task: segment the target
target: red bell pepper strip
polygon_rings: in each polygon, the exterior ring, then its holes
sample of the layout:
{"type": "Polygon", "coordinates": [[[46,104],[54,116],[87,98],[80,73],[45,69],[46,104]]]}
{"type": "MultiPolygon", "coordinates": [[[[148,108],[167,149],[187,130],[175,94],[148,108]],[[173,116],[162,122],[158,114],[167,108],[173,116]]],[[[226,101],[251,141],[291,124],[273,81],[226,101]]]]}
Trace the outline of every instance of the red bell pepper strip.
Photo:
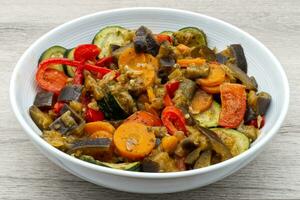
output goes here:
{"type": "Polygon", "coordinates": [[[54,105],[53,109],[54,113],[59,114],[60,112],[60,111],[64,105],[66,103],[60,102],[56,102],[54,105]]]}
{"type": "Polygon", "coordinates": [[[77,67],[75,71],[75,74],[73,80],[73,84],[75,84],[82,85],[83,83],[83,77],[84,79],[83,71],[83,67],[77,67]]]}
{"type": "Polygon", "coordinates": [[[164,86],[166,87],[166,92],[169,94],[170,98],[173,98],[177,89],[179,88],[180,82],[178,81],[175,81],[168,83],[164,86]]]}
{"type": "Polygon", "coordinates": [[[245,86],[244,86],[240,84],[224,83],[220,85],[221,103],[221,111],[219,121],[219,125],[220,125],[227,128],[235,128],[239,126],[243,119],[246,111],[246,95],[245,86]]]}
{"type": "MultiPolygon", "coordinates": [[[[112,71],[111,69],[106,68],[93,65],[87,63],[83,63],[78,61],[75,61],[64,58],[52,58],[45,60],[40,63],[39,66],[38,70],[36,74],[36,80],[39,86],[44,89],[55,93],[58,94],[60,91],[65,85],[67,81],[68,77],[62,72],[52,69],[48,69],[50,65],[54,64],[58,64],[69,65],[74,67],[81,68],[104,75],[112,71]]],[[[117,72],[117,76],[119,75],[117,72]]]]}
{"type": "Polygon", "coordinates": [[[87,107],[86,113],[85,114],[85,118],[87,122],[101,121],[104,120],[104,115],[100,110],[98,111],[92,109],[87,107]]]}
{"type": "Polygon", "coordinates": [[[109,66],[110,64],[114,62],[114,58],[111,56],[107,57],[105,57],[96,62],[95,66],[96,64],[96,66],[105,67],[109,66]]]}
{"type": "Polygon", "coordinates": [[[169,94],[166,93],[164,97],[163,98],[163,102],[165,106],[173,106],[174,105],[171,98],[170,98],[169,94]]]}
{"type": "Polygon", "coordinates": [[[159,43],[161,43],[165,41],[169,41],[172,45],[173,41],[173,40],[171,36],[164,34],[159,34],[155,36],[157,37],[156,38],[159,43]]]}
{"type": "Polygon", "coordinates": [[[186,125],[184,115],[181,110],[177,108],[174,106],[166,106],[162,112],[162,121],[164,125],[167,129],[170,134],[174,134],[177,131],[182,131],[186,134],[187,134],[187,130],[185,126],[186,125]]]}
{"type": "Polygon", "coordinates": [[[82,62],[84,62],[88,60],[95,60],[95,58],[99,55],[101,51],[99,47],[93,44],[85,44],[77,46],[74,52],[74,60],[82,62]]]}

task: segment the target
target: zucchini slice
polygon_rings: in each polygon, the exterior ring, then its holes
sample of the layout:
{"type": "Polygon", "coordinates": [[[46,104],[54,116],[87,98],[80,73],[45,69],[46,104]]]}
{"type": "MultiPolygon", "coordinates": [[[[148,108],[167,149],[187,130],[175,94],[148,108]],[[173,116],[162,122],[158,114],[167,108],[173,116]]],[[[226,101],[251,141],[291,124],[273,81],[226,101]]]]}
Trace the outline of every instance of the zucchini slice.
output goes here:
{"type": "Polygon", "coordinates": [[[131,171],[139,171],[140,167],[140,162],[124,163],[112,163],[104,162],[97,160],[96,160],[91,156],[85,155],[83,155],[78,158],[84,161],[92,163],[98,165],[110,168],[122,170],[131,171]]]}
{"type": "Polygon", "coordinates": [[[173,33],[175,32],[169,31],[164,31],[159,34],[167,35],[173,37],[173,33]]]}
{"type": "Polygon", "coordinates": [[[107,26],[99,31],[95,36],[92,42],[94,44],[101,48],[101,53],[99,54],[99,58],[105,57],[110,55],[111,53],[111,44],[122,46],[130,42],[131,38],[130,37],[130,31],[120,26],[107,26]]]}
{"type": "Polygon", "coordinates": [[[130,115],[124,110],[126,110],[121,104],[115,96],[110,93],[105,97],[106,99],[107,105],[111,108],[112,112],[112,118],[115,120],[119,120],[127,118],[130,115]]]}
{"type": "MultiPolygon", "coordinates": [[[[43,52],[39,59],[39,63],[46,59],[53,58],[63,58],[67,50],[67,49],[61,46],[56,45],[49,48],[43,52]]],[[[51,68],[61,71],[64,71],[64,68],[62,64],[58,64],[56,65],[52,65],[51,68]]]]}
{"type": "Polygon", "coordinates": [[[98,105],[103,113],[104,113],[105,118],[107,119],[111,119],[112,117],[112,112],[109,106],[105,100],[105,98],[102,99],[98,101],[98,105]]]}
{"type": "MultiPolygon", "coordinates": [[[[68,65],[64,65],[64,70],[66,74],[70,77],[74,77],[76,68],[68,65]]],[[[64,57],[69,59],[70,60],[74,60],[74,54],[75,48],[71,48],[73,49],[68,49],[66,52],[64,57]]]]}
{"type": "Polygon", "coordinates": [[[230,149],[231,154],[234,156],[238,155],[250,148],[250,142],[248,138],[242,133],[233,129],[217,128],[212,128],[211,130],[215,132],[226,146],[230,149]]]}
{"type": "Polygon", "coordinates": [[[201,30],[195,27],[185,27],[174,33],[173,34],[173,35],[175,39],[178,44],[182,44],[186,45],[190,47],[201,46],[207,46],[207,38],[205,33],[201,30]]]}
{"type": "Polygon", "coordinates": [[[221,109],[219,104],[215,101],[214,100],[210,108],[207,110],[201,113],[194,115],[193,114],[193,118],[200,124],[198,125],[208,128],[213,127],[217,127],[218,125],[219,117],[221,109]]]}

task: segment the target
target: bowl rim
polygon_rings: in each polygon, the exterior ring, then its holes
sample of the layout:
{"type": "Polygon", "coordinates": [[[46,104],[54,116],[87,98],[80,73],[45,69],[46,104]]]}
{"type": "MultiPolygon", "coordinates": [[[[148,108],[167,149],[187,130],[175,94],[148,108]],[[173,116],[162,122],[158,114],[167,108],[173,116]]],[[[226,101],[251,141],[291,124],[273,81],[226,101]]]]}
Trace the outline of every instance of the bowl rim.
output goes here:
{"type": "Polygon", "coordinates": [[[100,172],[114,175],[137,178],[161,179],[168,178],[175,178],[192,176],[198,174],[202,174],[220,169],[221,168],[228,166],[248,158],[264,147],[274,136],[278,131],[282,124],[287,114],[289,103],[289,93],[290,93],[288,80],[285,72],[281,64],[268,48],[266,47],[259,41],[248,33],[238,28],[237,27],[219,19],[195,12],[177,9],[156,7],[133,7],[129,8],[121,8],[102,11],[90,14],[74,19],[56,27],[43,35],[39,38],[26,50],[18,61],[13,71],[10,82],[9,94],[11,106],[16,117],[30,139],[49,152],[59,160],[64,159],[76,165],[80,165],[86,168],[100,172]],[[83,20],[87,20],[87,19],[116,12],[133,12],[135,11],[142,11],[151,12],[155,11],[168,12],[175,12],[182,15],[187,15],[204,18],[224,25],[245,36],[259,47],[265,51],[275,64],[274,66],[281,74],[284,91],[283,95],[285,98],[283,102],[283,109],[281,110],[281,114],[277,119],[274,125],[262,139],[246,151],[239,155],[230,159],[214,165],[203,168],[186,171],[175,172],[157,173],[136,172],[119,170],[100,166],[86,162],[71,156],[57,149],[49,144],[39,136],[25,120],[20,112],[15,94],[17,90],[16,83],[18,72],[29,53],[32,50],[42,41],[52,34],[64,27],[73,25],[83,20]]]}

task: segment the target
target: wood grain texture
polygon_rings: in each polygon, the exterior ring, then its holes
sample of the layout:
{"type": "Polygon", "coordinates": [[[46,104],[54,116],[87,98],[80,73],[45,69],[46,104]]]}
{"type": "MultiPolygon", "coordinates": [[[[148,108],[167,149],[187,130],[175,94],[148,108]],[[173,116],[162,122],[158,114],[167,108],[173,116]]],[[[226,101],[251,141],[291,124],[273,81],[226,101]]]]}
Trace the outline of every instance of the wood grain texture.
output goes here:
{"type": "Polygon", "coordinates": [[[300,94],[299,90],[300,78],[300,1],[296,0],[267,1],[257,0],[252,1],[246,0],[210,0],[206,1],[202,0],[179,1],[167,0],[138,1],[132,0],[119,1],[115,0],[103,0],[99,1],[87,0],[83,1],[77,0],[53,0],[49,1],[31,0],[0,0],[0,78],[1,82],[0,93],[0,142],[0,199],[90,199],[132,199],[136,198],[143,199],[218,199],[300,199],[300,127],[299,123],[300,103],[300,94]],[[8,89],[10,76],[16,62],[29,45],[42,35],[54,27],[67,21],[91,13],[108,9],[134,6],[154,6],[169,7],[189,10],[205,14],[222,19],[239,27],[253,35],[265,44],[276,55],[283,65],[288,76],[291,90],[291,99],[289,112],[284,124],[279,133],[258,158],[237,173],[223,180],[200,189],[175,194],[155,195],[142,195],[119,192],[100,187],[84,181],[59,168],[40,154],[25,135],[22,129],[16,120],[9,105],[8,89]]]}

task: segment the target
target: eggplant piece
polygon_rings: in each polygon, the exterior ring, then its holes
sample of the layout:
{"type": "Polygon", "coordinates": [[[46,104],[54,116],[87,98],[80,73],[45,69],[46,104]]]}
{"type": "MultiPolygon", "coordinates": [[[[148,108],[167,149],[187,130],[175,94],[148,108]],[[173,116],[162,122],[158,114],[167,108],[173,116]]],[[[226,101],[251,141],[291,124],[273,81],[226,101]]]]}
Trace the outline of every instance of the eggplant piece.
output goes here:
{"type": "Polygon", "coordinates": [[[34,105],[29,108],[29,113],[32,119],[39,128],[39,129],[44,130],[50,129],[49,128],[50,125],[53,121],[49,114],[43,112],[36,106],[34,105]]]}
{"type": "Polygon", "coordinates": [[[42,92],[38,92],[36,95],[33,105],[37,106],[39,108],[49,108],[53,106],[54,98],[54,94],[53,92],[41,91],[42,92]]]}
{"type": "Polygon", "coordinates": [[[79,85],[68,85],[64,87],[61,91],[59,96],[58,97],[58,101],[64,102],[77,101],[78,101],[81,95],[81,92],[83,87],[79,85]]]}
{"type": "Polygon", "coordinates": [[[193,168],[196,169],[206,167],[210,165],[211,163],[212,156],[212,152],[211,150],[207,150],[203,152],[202,152],[200,156],[199,155],[199,159],[195,162],[195,164],[193,168]]]}
{"type": "Polygon", "coordinates": [[[242,82],[242,84],[246,86],[246,89],[253,90],[257,91],[257,85],[256,81],[253,80],[253,78],[251,78],[243,71],[240,68],[233,64],[227,63],[229,64],[222,66],[225,68],[227,67],[230,71],[231,75],[242,82]]]}
{"type": "Polygon", "coordinates": [[[78,115],[72,108],[70,108],[66,103],[61,110],[60,113],[61,116],[51,123],[49,127],[52,130],[54,130],[59,132],[64,135],[75,134],[79,134],[82,130],[84,126],[85,122],[81,117],[82,116],[78,115]]]}
{"type": "Polygon", "coordinates": [[[142,166],[141,170],[144,172],[159,172],[160,166],[158,165],[160,164],[148,158],[147,158],[142,161],[142,165],[140,166],[142,166]]]}
{"type": "Polygon", "coordinates": [[[253,120],[257,118],[257,116],[253,109],[249,106],[247,106],[246,111],[244,117],[244,123],[248,124],[251,120],[253,120]]]}
{"type": "Polygon", "coordinates": [[[190,152],[197,148],[199,146],[190,138],[186,138],[182,140],[181,145],[183,149],[184,150],[188,152],[190,152]]]}
{"type": "Polygon", "coordinates": [[[268,109],[271,102],[271,96],[267,93],[265,92],[261,92],[257,94],[256,107],[256,111],[257,115],[265,115],[268,109]]]}
{"type": "Polygon", "coordinates": [[[150,30],[144,26],[142,26],[137,29],[135,34],[136,36],[134,39],[134,47],[136,52],[139,53],[148,53],[154,56],[155,56],[158,54],[160,45],[158,43],[155,39],[154,36],[150,30]]]}
{"type": "Polygon", "coordinates": [[[210,69],[209,65],[205,64],[201,65],[203,66],[188,66],[184,71],[184,76],[189,79],[191,79],[204,78],[208,76],[210,69]]]}
{"type": "Polygon", "coordinates": [[[221,155],[223,161],[228,159],[232,158],[232,155],[229,149],[228,148],[222,141],[214,131],[208,129],[201,126],[196,123],[197,130],[198,129],[199,129],[201,133],[205,135],[209,140],[211,144],[213,150],[217,153],[221,155]]]}
{"type": "Polygon", "coordinates": [[[243,48],[240,44],[231,44],[229,47],[230,50],[235,62],[234,62],[236,66],[242,70],[243,72],[247,73],[247,63],[246,58],[244,53],[243,48]]]}
{"type": "Polygon", "coordinates": [[[200,156],[201,148],[198,148],[194,150],[190,153],[189,153],[184,162],[186,163],[184,164],[193,165],[199,157],[200,156]]]}
{"type": "Polygon", "coordinates": [[[112,140],[108,138],[98,138],[92,139],[88,138],[90,139],[85,139],[77,141],[73,144],[72,145],[67,153],[70,154],[77,153],[75,152],[80,151],[81,154],[88,155],[94,155],[101,154],[101,153],[109,151],[112,143],[112,140]]]}
{"type": "Polygon", "coordinates": [[[114,44],[110,44],[110,48],[111,52],[113,52],[122,47],[119,45],[114,44]]]}
{"type": "Polygon", "coordinates": [[[194,81],[184,78],[180,83],[179,87],[176,91],[174,96],[173,101],[177,107],[187,107],[187,106],[194,95],[194,93],[196,89],[196,84],[194,81]]]}
{"type": "Polygon", "coordinates": [[[220,53],[217,53],[216,55],[216,59],[218,63],[225,64],[226,64],[227,60],[228,61],[227,57],[226,57],[220,53]]]}
{"type": "Polygon", "coordinates": [[[85,155],[83,155],[79,157],[79,159],[87,162],[102,166],[110,168],[122,170],[129,171],[139,171],[140,166],[140,162],[124,163],[113,163],[103,162],[95,159],[91,156],[85,155]]]}

